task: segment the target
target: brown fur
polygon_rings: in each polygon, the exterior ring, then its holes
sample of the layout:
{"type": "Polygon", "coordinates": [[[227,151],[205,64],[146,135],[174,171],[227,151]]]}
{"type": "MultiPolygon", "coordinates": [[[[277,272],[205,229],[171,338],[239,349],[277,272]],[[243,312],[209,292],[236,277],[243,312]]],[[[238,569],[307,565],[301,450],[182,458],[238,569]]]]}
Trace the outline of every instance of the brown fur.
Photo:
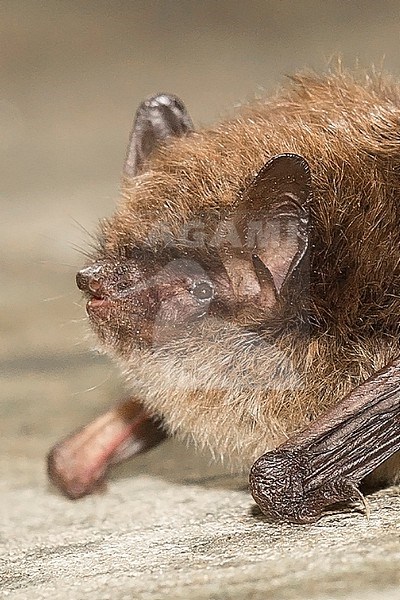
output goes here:
{"type": "MultiPolygon", "coordinates": [[[[199,446],[209,446],[216,455],[247,468],[255,458],[296,432],[400,353],[399,332],[400,298],[400,87],[383,76],[355,76],[340,71],[326,76],[298,75],[278,95],[243,106],[237,115],[211,128],[166,143],[151,158],[144,174],[123,183],[122,199],[114,216],[102,224],[100,249],[95,258],[121,262],[128,248],[138,244],[163,248],[163,223],[178,240],[186,223],[199,218],[209,226],[222,209],[232,207],[248,183],[270,157],[285,152],[300,154],[308,161],[312,171],[313,195],[311,204],[310,299],[307,308],[307,335],[295,324],[306,317],[299,305],[283,306],[267,323],[264,314],[252,314],[252,328],[239,320],[211,317],[173,341],[150,349],[135,347],[116,317],[100,331],[103,346],[121,365],[133,393],[155,414],[162,415],[170,431],[193,439],[199,446]]],[[[397,457],[379,471],[384,479],[393,479],[400,469],[397,457]]]]}

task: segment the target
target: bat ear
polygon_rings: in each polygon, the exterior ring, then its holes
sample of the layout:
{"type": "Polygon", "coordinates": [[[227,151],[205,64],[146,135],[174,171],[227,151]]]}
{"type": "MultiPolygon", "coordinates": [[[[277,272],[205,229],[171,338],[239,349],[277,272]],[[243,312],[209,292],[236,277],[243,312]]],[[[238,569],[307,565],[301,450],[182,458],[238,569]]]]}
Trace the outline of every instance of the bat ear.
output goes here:
{"type": "Polygon", "coordinates": [[[294,154],[281,154],[273,157],[265,164],[248,186],[240,200],[234,218],[234,224],[242,246],[246,252],[251,252],[253,264],[260,282],[272,279],[276,292],[279,294],[284,284],[305,255],[308,245],[308,226],[309,222],[308,205],[312,193],[310,168],[306,160],[301,156],[294,154]]]}
{"type": "Polygon", "coordinates": [[[129,177],[134,177],[142,171],[144,163],[150,156],[157,144],[169,137],[180,137],[193,130],[193,124],[182,101],[175,96],[167,94],[158,94],[142,102],[137,110],[129,141],[124,167],[124,174],[129,177]]]}

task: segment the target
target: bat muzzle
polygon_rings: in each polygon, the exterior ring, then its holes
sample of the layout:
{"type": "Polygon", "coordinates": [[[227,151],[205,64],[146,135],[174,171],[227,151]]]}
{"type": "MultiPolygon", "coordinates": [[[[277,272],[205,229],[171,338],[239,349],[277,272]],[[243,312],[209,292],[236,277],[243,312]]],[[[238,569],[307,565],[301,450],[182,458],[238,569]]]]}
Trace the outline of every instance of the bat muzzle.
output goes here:
{"type": "Polygon", "coordinates": [[[79,289],[86,294],[99,299],[103,298],[106,294],[104,284],[104,276],[102,272],[102,267],[99,265],[93,265],[80,270],[76,275],[76,284],[79,289]]]}

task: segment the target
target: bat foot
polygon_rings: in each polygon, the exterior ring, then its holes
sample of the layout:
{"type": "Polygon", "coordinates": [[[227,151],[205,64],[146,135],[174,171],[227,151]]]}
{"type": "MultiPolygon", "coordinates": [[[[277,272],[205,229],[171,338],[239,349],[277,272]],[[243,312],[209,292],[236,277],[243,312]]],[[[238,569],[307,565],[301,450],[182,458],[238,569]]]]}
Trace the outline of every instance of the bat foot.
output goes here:
{"type": "Polygon", "coordinates": [[[371,514],[370,505],[365,497],[358,487],[355,484],[351,485],[352,489],[355,496],[359,501],[362,507],[363,507],[363,511],[368,522],[370,519],[371,514]]]}
{"type": "Polygon", "coordinates": [[[400,405],[399,401],[400,363],[399,357],[350,393],[338,404],[317,419],[304,430],[273,451],[265,454],[255,462],[250,473],[250,486],[253,497],[264,514],[272,521],[298,523],[309,523],[318,520],[326,508],[334,504],[361,502],[368,520],[370,516],[370,508],[358,486],[362,480],[400,450],[400,405]]]}
{"type": "Polygon", "coordinates": [[[249,481],[252,495],[264,515],[272,522],[283,522],[301,524],[313,523],[319,520],[327,508],[338,503],[349,503],[357,500],[361,500],[366,510],[366,514],[369,515],[369,509],[365,499],[354,483],[343,478],[318,481],[312,470],[312,454],[281,448],[265,454],[255,462],[251,470],[249,481]]]}

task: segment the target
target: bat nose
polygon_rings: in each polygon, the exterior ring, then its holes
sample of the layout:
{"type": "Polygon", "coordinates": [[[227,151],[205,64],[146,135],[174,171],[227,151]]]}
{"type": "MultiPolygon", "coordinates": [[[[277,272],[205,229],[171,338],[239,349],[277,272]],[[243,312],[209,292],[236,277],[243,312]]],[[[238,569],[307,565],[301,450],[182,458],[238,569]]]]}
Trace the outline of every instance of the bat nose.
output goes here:
{"type": "Polygon", "coordinates": [[[100,298],[104,292],[103,279],[100,265],[92,265],[94,266],[87,267],[79,271],[76,276],[76,283],[79,289],[85,293],[89,293],[95,296],[100,298]]]}

